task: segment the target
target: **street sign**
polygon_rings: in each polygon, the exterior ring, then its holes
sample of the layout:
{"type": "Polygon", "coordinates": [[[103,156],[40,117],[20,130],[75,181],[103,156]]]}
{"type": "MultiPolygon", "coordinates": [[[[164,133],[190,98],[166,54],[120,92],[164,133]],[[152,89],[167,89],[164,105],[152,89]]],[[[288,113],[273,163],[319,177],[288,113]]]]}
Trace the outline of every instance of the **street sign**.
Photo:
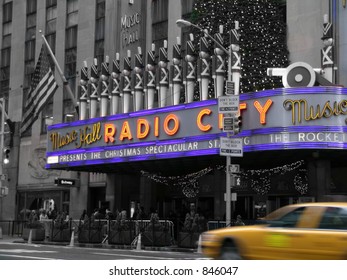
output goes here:
{"type": "Polygon", "coordinates": [[[235,86],[234,82],[230,81],[226,81],[226,95],[234,95],[235,93],[235,86]]]}
{"type": "Polygon", "coordinates": [[[224,193],[224,201],[229,201],[227,200],[232,201],[237,201],[237,193],[230,193],[230,197],[228,200],[227,195],[228,194],[224,193]]]}
{"type": "Polygon", "coordinates": [[[224,114],[237,114],[239,111],[239,96],[237,95],[229,95],[227,96],[222,96],[218,97],[218,112],[224,114]]]}
{"type": "Polygon", "coordinates": [[[0,187],[0,197],[3,197],[8,195],[8,190],[9,192],[8,187],[0,187]]]}
{"type": "Polygon", "coordinates": [[[237,201],[237,193],[231,193],[231,201],[237,201]]]}
{"type": "Polygon", "coordinates": [[[74,179],[57,178],[56,178],[55,177],[54,183],[55,185],[64,186],[75,186],[76,184],[76,180],[74,179]]]}
{"type": "Polygon", "coordinates": [[[242,139],[240,138],[233,138],[221,137],[220,140],[220,155],[224,156],[239,157],[243,157],[243,146],[242,139]]]}
{"type": "Polygon", "coordinates": [[[230,164],[228,168],[230,174],[231,173],[239,173],[240,171],[240,165],[236,164],[230,164]]]}
{"type": "Polygon", "coordinates": [[[234,130],[234,118],[232,117],[224,117],[223,120],[223,132],[233,132],[234,130]]]}

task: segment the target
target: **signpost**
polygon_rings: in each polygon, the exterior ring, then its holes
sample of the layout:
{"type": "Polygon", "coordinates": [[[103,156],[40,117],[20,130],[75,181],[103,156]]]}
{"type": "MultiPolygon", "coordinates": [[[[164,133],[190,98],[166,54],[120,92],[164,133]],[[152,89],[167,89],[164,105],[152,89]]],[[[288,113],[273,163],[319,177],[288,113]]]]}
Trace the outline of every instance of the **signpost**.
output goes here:
{"type": "MultiPolygon", "coordinates": [[[[231,136],[230,125],[231,121],[227,118],[240,114],[239,105],[239,100],[241,65],[241,56],[239,52],[240,49],[239,44],[240,33],[239,32],[239,21],[234,21],[234,27],[230,33],[230,42],[228,50],[219,42],[197,25],[185,20],[179,20],[176,22],[180,27],[185,26],[193,26],[201,31],[213,41],[222,51],[228,55],[228,77],[226,82],[225,93],[227,95],[218,97],[218,111],[226,119],[223,123],[223,127],[224,131],[228,132],[228,136],[231,136]]],[[[228,171],[231,156],[242,157],[243,155],[242,139],[240,139],[221,137],[220,142],[220,155],[226,156],[226,165],[228,171]]],[[[230,200],[231,196],[230,183],[230,176],[229,172],[226,172],[226,226],[229,226],[231,221],[231,204],[230,200]]]]}
{"type": "MultiPolygon", "coordinates": [[[[3,162],[4,156],[3,158],[4,144],[5,124],[5,118],[9,118],[6,112],[6,107],[5,100],[4,98],[0,98],[1,119],[0,130],[0,150],[1,148],[0,155],[0,172],[1,176],[0,183],[0,199],[1,197],[0,204],[0,219],[3,219],[2,214],[3,205],[3,201],[2,198],[8,195],[8,187],[4,186],[3,185],[2,181],[6,181],[4,180],[7,179],[7,176],[4,177],[3,170],[3,162]]],[[[0,231],[2,234],[2,229],[0,225],[0,231]]]]}

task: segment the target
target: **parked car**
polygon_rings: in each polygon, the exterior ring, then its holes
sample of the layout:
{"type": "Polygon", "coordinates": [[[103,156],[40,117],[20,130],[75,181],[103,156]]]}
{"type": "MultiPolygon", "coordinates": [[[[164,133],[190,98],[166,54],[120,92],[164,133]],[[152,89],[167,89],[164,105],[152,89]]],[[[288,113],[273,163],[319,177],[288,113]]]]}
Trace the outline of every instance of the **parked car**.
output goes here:
{"type": "Polygon", "coordinates": [[[333,259],[347,259],[347,203],[341,202],[325,202],[323,203],[313,203],[289,205],[281,208],[271,213],[262,220],[262,223],[250,226],[237,226],[203,232],[201,240],[202,250],[203,254],[209,257],[217,259],[275,259],[282,260],[307,259],[311,260],[318,259],[328,260],[333,259]]]}

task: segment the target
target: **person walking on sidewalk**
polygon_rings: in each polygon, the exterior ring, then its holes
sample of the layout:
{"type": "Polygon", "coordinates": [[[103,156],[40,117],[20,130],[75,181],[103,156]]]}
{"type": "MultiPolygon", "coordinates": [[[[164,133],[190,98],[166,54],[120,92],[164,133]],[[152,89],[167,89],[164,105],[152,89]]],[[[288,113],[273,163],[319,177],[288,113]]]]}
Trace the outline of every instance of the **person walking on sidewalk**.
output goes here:
{"type": "Polygon", "coordinates": [[[245,225],[243,221],[242,222],[242,218],[241,215],[237,215],[237,220],[236,218],[235,226],[244,226],[245,225]]]}

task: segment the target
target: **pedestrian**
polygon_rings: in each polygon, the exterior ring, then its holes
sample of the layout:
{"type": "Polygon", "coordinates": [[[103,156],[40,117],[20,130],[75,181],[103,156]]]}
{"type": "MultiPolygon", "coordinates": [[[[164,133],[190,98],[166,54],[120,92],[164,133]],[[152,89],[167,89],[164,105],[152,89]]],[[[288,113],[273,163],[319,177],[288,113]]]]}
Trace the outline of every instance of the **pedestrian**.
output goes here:
{"type": "Polygon", "coordinates": [[[39,219],[43,224],[45,231],[45,237],[47,241],[49,239],[50,227],[50,222],[46,221],[49,219],[45,209],[41,209],[39,219]]]}
{"type": "Polygon", "coordinates": [[[106,209],[106,213],[105,218],[108,220],[114,220],[115,218],[113,213],[108,209],[106,209]]]}
{"type": "Polygon", "coordinates": [[[88,218],[87,210],[84,209],[82,213],[80,218],[80,222],[83,222],[87,221],[89,217],[88,218]]]}
{"type": "Polygon", "coordinates": [[[157,210],[155,208],[151,207],[150,212],[151,212],[149,217],[150,221],[150,222],[154,224],[159,222],[159,218],[157,210]]]}
{"type": "Polygon", "coordinates": [[[41,211],[39,218],[40,221],[48,219],[48,215],[46,214],[46,210],[42,209],[41,209],[40,213],[41,211]]]}
{"type": "Polygon", "coordinates": [[[245,225],[243,221],[242,222],[242,218],[241,215],[237,215],[237,220],[236,218],[235,226],[244,226],[245,225]]]}
{"type": "Polygon", "coordinates": [[[98,208],[97,207],[94,211],[94,219],[97,220],[104,219],[105,217],[102,213],[100,209],[98,208]]]}
{"type": "Polygon", "coordinates": [[[141,211],[140,206],[141,208],[140,203],[137,203],[136,207],[132,216],[133,221],[134,220],[138,220],[139,219],[140,211],[141,211]]]}
{"type": "Polygon", "coordinates": [[[29,216],[29,223],[34,223],[38,221],[38,217],[36,211],[37,210],[32,210],[29,216]]]}

